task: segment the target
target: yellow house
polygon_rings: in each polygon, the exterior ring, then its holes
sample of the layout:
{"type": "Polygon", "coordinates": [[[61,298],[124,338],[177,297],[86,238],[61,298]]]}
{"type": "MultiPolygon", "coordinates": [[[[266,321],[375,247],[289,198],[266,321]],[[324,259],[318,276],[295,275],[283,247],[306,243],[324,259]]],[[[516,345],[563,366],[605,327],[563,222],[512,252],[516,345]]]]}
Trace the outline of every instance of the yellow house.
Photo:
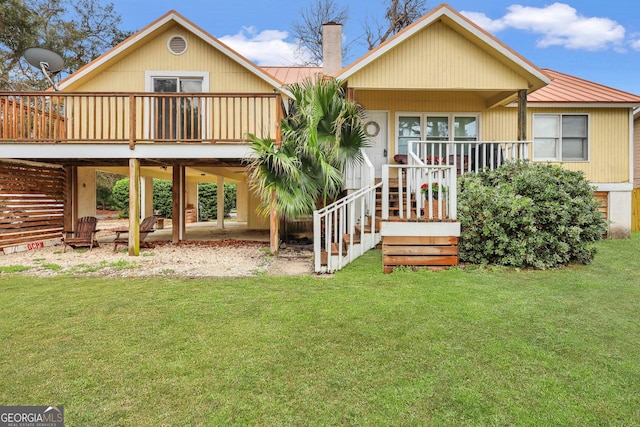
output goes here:
{"type": "Polygon", "coordinates": [[[528,141],[525,158],[535,161],[561,163],[565,168],[583,171],[608,205],[608,218],[611,222],[610,236],[628,237],[631,227],[631,195],[633,176],[632,150],[633,142],[632,111],[640,102],[640,97],[554,71],[539,69],[447,5],[442,5],[357,61],[334,74],[336,78],[343,80],[354,98],[368,110],[375,125],[375,145],[369,157],[380,164],[401,160],[396,154],[406,155],[410,140],[456,143],[458,149],[454,160],[450,156],[445,161],[459,161],[458,169],[473,169],[473,153],[468,152],[469,142],[528,141]]]}
{"type": "MultiPolygon", "coordinates": [[[[285,114],[283,98],[289,96],[285,85],[321,73],[341,80],[349,97],[358,101],[368,110],[365,131],[374,144],[365,150],[367,171],[356,172],[356,179],[346,179],[351,194],[382,181],[398,180],[414,186],[417,159],[454,183],[457,174],[470,173],[517,158],[560,163],[566,168],[583,171],[606,203],[606,214],[611,222],[610,235],[622,237],[630,235],[633,180],[633,109],[640,105],[640,97],[554,71],[540,69],[447,5],[441,5],[383,44],[344,68],[339,57],[340,26],[325,26],[325,68],[299,67],[258,67],[174,11],[168,13],[61,82],[59,92],[24,94],[0,93],[0,156],[15,174],[19,164],[48,171],[60,183],[55,197],[64,201],[64,225],[54,221],[53,231],[69,227],[77,217],[95,214],[95,169],[111,170],[132,176],[132,194],[140,194],[140,204],[132,203],[131,228],[137,227],[139,218],[152,214],[150,178],[168,178],[174,181],[174,242],[184,239],[185,210],[196,203],[196,182],[238,182],[238,216],[252,228],[272,229],[272,248],[277,248],[277,225],[255,214],[258,201],[249,193],[243,164],[251,155],[245,133],[279,139],[279,121],[285,114]]],[[[439,231],[425,222],[425,235],[455,236],[460,230],[439,231]]],[[[448,194],[446,213],[455,221],[455,194],[448,194]]],[[[422,201],[414,196],[413,215],[422,201]]],[[[389,211],[388,201],[382,201],[383,210],[389,211]]],[[[130,241],[130,254],[137,251],[130,241]]],[[[413,214],[407,202],[407,217],[413,214]]]]}

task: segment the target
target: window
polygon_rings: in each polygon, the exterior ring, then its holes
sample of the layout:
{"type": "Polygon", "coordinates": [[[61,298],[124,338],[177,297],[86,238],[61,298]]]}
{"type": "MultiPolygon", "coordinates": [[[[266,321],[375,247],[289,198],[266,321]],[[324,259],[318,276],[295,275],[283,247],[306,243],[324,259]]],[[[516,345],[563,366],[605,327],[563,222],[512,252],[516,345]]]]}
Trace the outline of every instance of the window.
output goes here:
{"type": "MultiPolygon", "coordinates": [[[[398,145],[396,154],[407,154],[408,148],[408,142],[412,140],[422,140],[438,142],[465,141],[478,141],[478,116],[474,114],[461,115],[453,114],[421,114],[412,115],[402,115],[398,116],[398,137],[397,141],[398,145]],[[453,136],[451,133],[451,123],[453,123],[453,136]]],[[[435,151],[440,151],[438,146],[435,151]]]]}
{"type": "Polygon", "coordinates": [[[534,114],[533,119],[533,144],[534,160],[561,161],[588,161],[588,116],[575,114],[534,114]]]}
{"type": "Polygon", "coordinates": [[[398,145],[396,154],[408,154],[408,142],[414,140],[416,141],[421,139],[421,116],[400,116],[398,126],[398,145]]]}

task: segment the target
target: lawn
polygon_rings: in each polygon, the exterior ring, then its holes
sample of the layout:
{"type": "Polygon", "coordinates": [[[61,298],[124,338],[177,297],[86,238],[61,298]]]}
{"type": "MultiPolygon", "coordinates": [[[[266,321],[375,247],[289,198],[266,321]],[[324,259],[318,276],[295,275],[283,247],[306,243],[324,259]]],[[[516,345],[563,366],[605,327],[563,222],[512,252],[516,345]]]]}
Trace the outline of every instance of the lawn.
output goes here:
{"type": "Polygon", "coordinates": [[[628,241],[602,241],[594,264],[550,271],[516,271],[498,268],[464,268],[435,273],[400,271],[383,275],[380,252],[372,251],[333,277],[263,277],[240,279],[190,279],[38,278],[6,273],[0,275],[0,405],[64,405],[66,426],[283,425],[450,425],[640,425],[640,233],[628,241]]]}

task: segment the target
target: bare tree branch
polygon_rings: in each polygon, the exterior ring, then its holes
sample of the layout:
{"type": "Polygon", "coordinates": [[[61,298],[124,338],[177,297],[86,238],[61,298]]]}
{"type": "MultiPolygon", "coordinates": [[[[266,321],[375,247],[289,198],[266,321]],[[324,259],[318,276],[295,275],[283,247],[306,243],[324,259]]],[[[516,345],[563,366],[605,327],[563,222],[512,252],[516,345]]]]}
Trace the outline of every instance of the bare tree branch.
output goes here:
{"type": "MultiPolygon", "coordinates": [[[[316,0],[312,6],[302,9],[300,13],[300,20],[293,22],[292,27],[293,36],[296,38],[299,51],[299,60],[305,65],[310,65],[319,66],[322,62],[322,25],[331,22],[345,25],[348,18],[348,7],[339,7],[334,0],[316,0]]],[[[343,46],[343,58],[347,54],[345,46],[343,46]]]]}
{"type": "Polygon", "coordinates": [[[365,24],[364,28],[365,34],[365,39],[369,50],[374,48],[405,28],[425,14],[426,10],[426,0],[390,0],[389,5],[386,10],[383,24],[376,20],[372,22],[365,24]]]}
{"type": "MultiPolygon", "coordinates": [[[[316,0],[313,4],[301,10],[299,20],[292,22],[292,32],[297,41],[299,51],[298,60],[303,65],[312,65],[319,66],[322,62],[322,25],[329,22],[333,22],[345,25],[348,18],[348,8],[339,6],[334,0],[316,0]]],[[[427,0],[385,0],[386,9],[382,19],[367,18],[367,22],[363,25],[364,31],[363,35],[350,42],[352,43],[364,39],[369,50],[379,45],[421,17],[426,11],[427,0]]],[[[348,49],[350,44],[343,44],[343,58],[348,57],[348,49]]]]}

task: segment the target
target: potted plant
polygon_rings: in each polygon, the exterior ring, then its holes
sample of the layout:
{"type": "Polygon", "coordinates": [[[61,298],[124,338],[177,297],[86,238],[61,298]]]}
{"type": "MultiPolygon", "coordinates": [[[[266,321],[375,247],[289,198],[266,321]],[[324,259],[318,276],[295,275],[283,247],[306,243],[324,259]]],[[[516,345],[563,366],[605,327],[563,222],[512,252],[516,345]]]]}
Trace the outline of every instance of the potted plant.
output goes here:
{"type": "MultiPolygon", "coordinates": [[[[443,196],[446,194],[446,187],[444,186],[440,186],[438,182],[434,182],[431,184],[432,196],[433,198],[437,200],[441,192],[443,196]]],[[[427,183],[423,183],[421,187],[421,193],[426,196],[424,197],[429,197],[428,190],[429,192],[429,187],[427,183]]]]}

